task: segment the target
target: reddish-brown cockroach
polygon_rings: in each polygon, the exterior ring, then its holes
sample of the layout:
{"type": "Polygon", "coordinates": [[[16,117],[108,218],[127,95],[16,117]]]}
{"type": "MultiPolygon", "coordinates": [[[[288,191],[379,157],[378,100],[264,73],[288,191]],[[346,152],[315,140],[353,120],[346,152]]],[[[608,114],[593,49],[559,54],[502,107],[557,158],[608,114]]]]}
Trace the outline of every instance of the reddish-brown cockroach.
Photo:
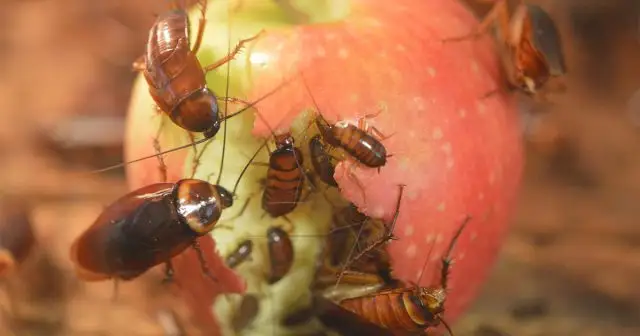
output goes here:
{"type": "Polygon", "coordinates": [[[334,177],[335,171],[334,164],[331,162],[332,158],[327,152],[323,143],[322,143],[320,135],[315,135],[309,142],[309,151],[313,167],[315,172],[320,179],[321,180],[328,185],[334,187],[339,187],[334,177]]]}
{"type": "Polygon", "coordinates": [[[270,266],[267,277],[267,282],[270,284],[276,283],[286,275],[293,264],[294,258],[294,250],[292,242],[286,231],[279,227],[270,227],[267,232],[268,248],[269,254],[270,266]]]}
{"type": "Polygon", "coordinates": [[[489,0],[496,3],[474,32],[468,35],[446,39],[445,41],[457,41],[482,36],[494,22],[498,21],[497,34],[502,43],[501,52],[503,66],[510,90],[519,90],[534,97],[551,77],[558,77],[564,75],[566,71],[566,65],[559,32],[554,22],[547,12],[537,5],[526,4],[521,0],[516,2],[508,0],[489,0]]]}
{"type": "Polygon", "coordinates": [[[29,216],[29,207],[19,202],[4,199],[0,205],[0,277],[4,276],[12,271],[28,257],[36,243],[32,225],[29,216]]]}
{"type": "MultiPolygon", "coordinates": [[[[336,286],[339,284],[345,272],[351,265],[369,255],[373,255],[375,257],[368,259],[375,263],[373,263],[379,276],[383,278],[388,284],[397,282],[391,277],[390,262],[387,255],[378,251],[382,247],[390,240],[395,240],[394,232],[396,223],[400,212],[400,208],[405,185],[399,185],[399,193],[397,201],[395,213],[390,225],[382,223],[382,234],[371,244],[361,249],[357,252],[358,245],[354,243],[342,267],[342,271],[339,273],[336,286]],[[355,254],[355,257],[351,257],[355,254]]],[[[362,226],[356,239],[356,243],[358,243],[358,241],[362,233],[362,226]]]]}
{"type": "Polygon", "coordinates": [[[233,269],[246,260],[250,257],[253,250],[253,241],[248,239],[240,243],[236,250],[226,258],[226,264],[228,267],[233,269]]]}
{"type": "Polygon", "coordinates": [[[267,213],[273,217],[283,216],[293,211],[299,202],[305,177],[302,166],[303,158],[299,149],[294,146],[294,140],[291,134],[287,133],[275,137],[276,148],[270,156],[265,184],[265,188],[262,199],[262,207],[267,213]]]}
{"type": "Polygon", "coordinates": [[[332,125],[323,118],[319,110],[318,105],[303,75],[301,74],[302,79],[308,93],[317,111],[317,116],[315,119],[315,123],[323,140],[331,146],[341,148],[363,165],[372,168],[380,168],[386,164],[388,156],[385,147],[380,141],[369,134],[369,131],[376,135],[382,140],[386,137],[378,130],[373,126],[367,127],[365,120],[376,117],[382,110],[374,114],[365,116],[359,119],[358,126],[345,122],[339,122],[334,125],[332,125]]]}
{"type": "MultiPolygon", "coordinates": [[[[188,14],[183,7],[175,0],[171,2],[171,10],[159,16],[150,30],[146,47],[146,51],[141,60],[134,63],[134,69],[143,72],[149,87],[150,94],[161,111],[167,114],[175,124],[190,132],[203,133],[205,138],[213,138],[220,129],[221,119],[219,113],[218,98],[207,86],[205,74],[232,60],[241,50],[245,44],[258,38],[262,32],[252,37],[239,41],[234,50],[221,59],[209,65],[203,67],[196,56],[201,44],[206,22],[205,18],[207,1],[199,0],[202,15],[200,20],[194,45],[190,46],[190,23],[188,14]]],[[[232,98],[223,97],[222,99],[235,102],[239,101],[232,98]]]]}
{"type": "MultiPolygon", "coordinates": [[[[146,160],[152,158],[156,158],[169,153],[180,150],[192,147],[211,140],[208,138],[204,138],[193,142],[166,150],[162,151],[157,150],[156,153],[107,167],[89,172],[94,174],[103,172],[126,166],[126,165],[146,160]]],[[[226,116],[224,120],[227,120],[240,114],[254,107],[274,94],[287,85],[293,82],[296,76],[294,76],[286,79],[273,89],[252,102],[245,102],[246,106],[234,113],[226,116]]],[[[159,144],[155,141],[156,146],[159,144]]],[[[264,145],[260,147],[260,149],[265,146],[264,145]]],[[[256,153],[256,157],[257,155],[259,152],[256,153]]],[[[224,142],[223,147],[224,149],[224,142]]]]}
{"type": "Polygon", "coordinates": [[[110,278],[128,280],[135,278],[154,266],[165,263],[167,280],[171,280],[173,272],[170,260],[191,245],[196,251],[204,273],[211,278],[215,279],[204,262],[204,256],[198,245],[197,238],[206,234],[213,230],[222,214],[223,210],[233,205],[233,194],[219,184],[223,172],[220,170],[216,184],[193,178],[182,179],[174,183],[166,183],[166,167],[162,156],[158,156],[163,182],[144,186],[125,195],[107,207],[90,227],[72,243],[70,255],[79,277],[87,281],[98,281],[110,278]]]}
{"type": "Polygon", "coordinates": [[[259,312],[259,308],[260,304],[259,300],[256,295],[250,294],[245,294],[242,298],[238,308],[234,314],[232,318],[231,324],[235,332],[239,332],[248,326],[256,317],[259,312]]]}
{"type": "MultiPolygon", "coordinates": [[[[332,219],[333,227],[327,238],[327,247],[329,252],[329,261],[331,266],[338,266],[348,258],[349,252],[348,247],[350,242],[352,242],[358,232],[362,233],[360,230],[369,219],[369,217],[359,212],[354,204],[349,204],[333,213],[332,219]]],[[[357,240],[354,244],[358,244],[357,240]]]]}
{"type": "MultiPolygon", "coordinates": [[[[331,125],[319,115],[315,121],[324,141],[332,146],[341,148],[364,165],[371,168],[379,168],[385,165],[388,157],[386,149],[382,143],[364,130],[361,126],[356,126],[345,122],[341,122],[331,125]]],[[[359,121],[364,121],[364,118],[359,121]]]]}
{"type": "Polygon", "coordinates": [[[381,327],[368,321],[357,314],[336,304],[325,298],[318,296],[314,302],[319,320],[325,325],[343,335],[360,335],[383,336],[389,336],[394,335],[390,330],[381,327]]]}
{"type": "MultiPolygon", "coordinates": [[[[224,209],[233,205],[233,195],[220,185],[213,185],[206,181],[195,179],[182,179],[175,183],[156,183],[135,190],[117,200],[106,208],[97,219],[73,244],[71,250],[71,258],[80,277],[88,281],[98,281],[113,278],[127,280],[135,278],[154,266],[165,263],[167,267],[166,274],[169,279],[172,275],[171,258],[177,255],[190,246],[196,249],[200,257],[204,258],[197,244],[197,238],[208,233],[214,228],[224,209]]],[[[206,274],[213,278],[203,262],[202,267],[206,274]]]]}
{"type": "MultiPolygon", "coordinates": [[[[427,328],[436,327],[442,323],[452,336],[453,334],[449,326],[443,318],[450,267],[452,262],[451,255],[457,240],[471,217],[467,216],[453,237],[442,259],[442,267],[439,287],[422,287],[418,285],[424,272],[423,270],[417,282],[410,287],[398,288],[381,291],[377,293],[343,300],[339,303],[342,307],[359,315],[372,323],[395,332],[422,332],[427,328]]],[[[429,260],[430,256],[426,257],[425,268],[429,260]]]]}

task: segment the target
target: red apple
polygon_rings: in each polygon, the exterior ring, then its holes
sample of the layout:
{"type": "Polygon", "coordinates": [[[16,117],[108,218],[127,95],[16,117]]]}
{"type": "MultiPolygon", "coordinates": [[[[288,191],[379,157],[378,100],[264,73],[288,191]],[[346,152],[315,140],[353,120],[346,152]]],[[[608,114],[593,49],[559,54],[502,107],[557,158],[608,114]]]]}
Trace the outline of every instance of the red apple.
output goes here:
{"type": "MultiPolygon", "coordinates": [[[[399,239],[390,245],[395,275],[403,280],[418,282],[422,285],[439,285],[440,258],[465,216],[473,216],[452,254],[455,264],[451,273],[445,318],[451,323],[472,302],[492,265],[507,229],[522,171],[521,145],[515,107],[510,98],[502,94],[480,98],[503,84],[491,40],[487,37],[474,41],[443,43],[442,39],[470,32],[478,22],[461,3],[451,0],[354,0],[332,2],[317,1],[320,9],[314,11],[313,1],[300,11],[307,14],[307,23],[294,24],[287,20],[296,12],[280,12],[259,2],[244,1],[234,23],[245,37],[265,27],[267,33],[244,56],[236,58],[233,95],[256,100],[288,78],[303,74],[323,116],[330,121],[347,120],[355,123],[365,115],[383,111],[367,123],[389,137],[382,141],[391,157],[381,171],[362,168],[349,159],[337,165],[336,176],[342,194],[370,216],[391,219],[395,210],[400,184],[406,185],[395,232],[399,239]]],[[[284,130],[299,113],[314,106],[299,77],[255,107],[271,126],[256,119],[254,135],[270,135],[269,128],[284,130]]],[[[158,125],[147,122],[152,110],[143,83],[136,86],[129,117],[130,126],[127,136],[127,159],[137,158],[153,151],[150,140],[158,125]]],[[[218,293],[241,290],[241,284],[222,266],[217,268],[227,281],[219,284],[196,285],[186,294],[197,313],[202,314],[218,293]]],[[[155,159],[127,167],[132,188],[158,181],[155,159]]],[[[226,50],[226,35],[207,32],[202,53],[223,54],[226,50]]],[[[167,158],[171,179],[183,176],[184,153],[172,154],[167,158]]],[[[200,269],[193,255],[182,255],[177,263],[177,275],[181,280],[181,269],[200,269]]],[[[208,13],[209,26],[223,26],[226,12],[215,8],[208,13]]],[[[179,141],[168,141],[182,131],[172,127],[163,133],[163,149],[175,146],[179,141]]],[[[222,89],[223,69],[209,77],[209,85],[222,89]]],[[[209,250],[211,262],[218,265],[213,250],[209,250]]]]}

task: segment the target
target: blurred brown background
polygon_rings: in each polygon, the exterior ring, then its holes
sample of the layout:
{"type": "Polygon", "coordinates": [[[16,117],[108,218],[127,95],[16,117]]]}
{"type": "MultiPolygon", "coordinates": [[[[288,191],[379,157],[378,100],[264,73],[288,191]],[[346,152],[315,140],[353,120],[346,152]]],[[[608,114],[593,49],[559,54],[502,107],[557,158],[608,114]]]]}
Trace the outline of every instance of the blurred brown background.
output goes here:
{"type": "MultiPolygon", "coordinates": [[[[67,251],[71,240],[92,221],[101,207],[127,190],[120,172],[82,179],[68,177],[87,167],[101,167],[120,160],[122,124],[134,75],[129,68],[132,61],[142,53],[148,28],[166,4],[162,1],[0,0],[0,110],[5,120],[0,125],[0,180],[3,196],[27,200],[36,236],[43,246],[30,257],[20,273],[4,281],[0,294],[0,335],[163,335],[157,313],[171,304],[181,315],[184,310],[159,283],[157,274],[152,273],[133,283],[120,285],[118,300],[114,303],[112,283],[84,285],[73,277],[67,251]],[[100,122],[105,132],[96,132],[95,123],[100,122]]],[[[523,106],[528,143],[525,181],[511,235],[481,298],[455,329],[458,335],[640,335],[640,213],[640,100],[635,114],[627,108],[628,99],[640,88],[640,6],[636,0],[539,0],[561,26],[569,68],[568,93],[556,98],[550,113],[532,119],[523,106]]],[[[484,13],[488,6],[473,6],[484,13]]]]}

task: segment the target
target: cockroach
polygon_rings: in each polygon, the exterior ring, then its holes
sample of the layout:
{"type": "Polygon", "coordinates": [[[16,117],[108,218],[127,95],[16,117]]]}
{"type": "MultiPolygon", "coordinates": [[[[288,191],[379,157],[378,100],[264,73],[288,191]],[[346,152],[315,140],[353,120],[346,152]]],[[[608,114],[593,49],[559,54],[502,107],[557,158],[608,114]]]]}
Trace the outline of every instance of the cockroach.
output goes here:
{"type": "Polygon", "coordinates": [[[236,250],[226,258],[226,265],[230,268],[235,268],[241,263],[248,259],[251,255],[253,248],[253,241],[248,239],[240,243],[236,250]]]}
{"type": "Polygon", "coordinates": [[[355,335],[388,336],[394,335],[391,331],[368,321],[357,314],[336,304],[329,300],[318,296],[315,302],[318,312],[318,317],[323,324],[343,335],[355,335]]]}
{"type": "Polygon", "coordinates": [[[373,255],[368,258],[367,263],[371,263],[375,267],[375,271],[389,284],[397,283],[391,276],[390,262],[387,254],[379,251],[388,241],[397,239],[394,235],[395,226],[400,212],[400,207],[405,185],[401,184],[395,210],[394,216],[389,226],[382,222],[382,234],[369,245],[356,251],[358,241],[362,233],[362,226],[360,229],[356,238],[356,242],[352,247],[342,267],[342,270],[339,274],[336,284],[336,288],[341,280],[345,272],[350,266],[369,255],[373,255]],[[355,257],[351,257],[355,254],[355,257]]]}
{"type": "Polygon", "coordinates": [[[370,168],[380,168],[386,164],[388,156],[385,146],[377,139],[368,132],[370,131],[382,140],[386,138],[382,133],[373,126],[367,128],[365,120],[376,117],[382,110],[374,114],[365,116],[358,121],[358,126],[345,122],[339,122],[333,125],[329,124],[322,116],[318,108],[318,105],[303,75],[301,75],[303,82],[310,97],[317,110],[317,116],[315,119],[315,123],[323,140],[331,146],[341,148],[362,164],[370,168]]]}
{"type": "MultiPolygon", "coordinates": [[[[442,260],[440,283],[438,287],[422,287],[418,285],[424,272],[424,268],[416,284],[410,287],[404,287],[384,290],[377,293],[355,298],[344,299],[339,303],[342,307],[355,313],[372,323],[395,332],[421,332],[425,329],[443,324],[449,333],[453,335],[449,325],[443,318],[450,267],[452,262],[451,255],[457,240],[471,217],[467,216],[453,237],[442,260]]],[[[425,263],[425,268],[429,260],[429,255],[425,263]]]]}
{"type": "Polygon", "coordinates": [[[379,168],[385,165],[388,157],[386,149],[382,143],[364,130],[362,124],[363,119],[360,119],[359,126],[352,125],[346,122],[339,122],[334,125],[331,125],[319,115],[315,120],[317,126],[324,141],[332,146],[341,148],[364,165],[370,168],[379,168]]]}
{"type": "Polygon", "coordinates": [[[267,232],[268,248],[269,253],[270,267],[268,272],[267,281],[270,284],[274,284],[284,277],[288,272],[293,264],[294,258],[294,250],[292,242],[286,231],[278,227],[270,227],[267,232]]]}
{"type": "Polygon", "coordinates": [[[498,37],[503,44],[501,52],[503,67],[507,77],[509,89],[519,90],[530,96],[535,96],[551,77],[558,77],[566,74],[566,64],[559,32],[552,18],[539,6],[518,1],[517,4],[508,0],[495,0],[493,7],[483,20],[475,32],[461,37],[448,38],[444,41],[457,41],[481,36],[494,22],[498,21],[498,37]]]}
{"type": "Polygon", "coordinates": [[[4,276],[12,271],[28,257],[36,244],[36,242],[31,221],[29,217],[29,207],[21,202],[4,199],[0,205],[0,277],[4,276]]]}
{"type": "Polygon", "coordinates": [[[335,211],[332,217],[333,228],[328,236],[327,243],[329,254],[329,261],[332,266],[337,266],[348,258],[349,251],[347,248],[352,240],[355,236],[369,219],[369,217],[358,211],[354,204],[350,204],[336,211],[335,211]]]}
{"type": "MultiPolygon", "coordinates": [[[[134,163],[146,160],[152,158],[157,158],[166,154],[184,149],[196,146],[202,143],[210,141],[210,138],[205,138],[169,149],[162,151],[156,151],[156,153],[135,159],[110,166],[96,170],[91,171],[90,174],[95,174],[119,168],[134,163]]],[[[294,76],[284,80],[277,86],[257,99],[251,102],[245,102],[246,106],[236,112],[225,117],[225,121],[233,117],[237,116],[254,107],[276,93],[285,86],[293,82],[296,76],[294,76]]],[[[159,144],[156,138],[155,145],[159,144]]],[[[224,142],[223,147],[224,149],[224,142]]]]}
{"type": "Polygon", "coordinates": [[[276,149],[272,152],[270,156],[265,184],[265,188],[262,199],[262,207],[271,217],[279,217],[287,214],[294,210],[301,197],[305,176],[302,166],[303,158],[300,150],[294,146],[294,140],[290,133],[276,136],[276,149]]]}
{"type": "MultiPolygon", "coordinates": [[[[196,56],[202,41],[206,20],[207,1],[199,0],[201,7],[201,17],[194,45],[190,46],[190,23],[187,11],[174,0],[171,4],[171,10],[159,16],[150,30],[146,47],[146,51],[141,60],[137,61],[133,64],[134,69],[142,72],[148,84],[150,93],[160,111],[164,112],[178,126],[190,132],[202,133],[206,139],[214,137],[220,129],[221,119],[219,114],[218,97],[207,87],[205,74],[232,60],[241,50],[245,44],[258,38],[262,32],[252,37],[239,41],[234,50],[221,59],[209,65],[203,67],[196,56]]],[[[235,99],[225,97],[221,99],[235,102],[235,99]]]]}
{"type": "Polygon", "coordinates": [[[327,152],[319,134],[310,139],[309,144],[309,150],[312,164],[315,172],[320,179],[321,180],[328,185],[334,187],[339,187],[334,177],[335,171],[335,167],[331,161],[332,157],[327,152]]]}
{"type": "Polygon", "coordinates": [[[238,332],[246,328],[255,319],[259,312],[259,308],[260,304],[259,300],[256,295],[252,294],[245,294],[242,298],[238,308],[234,314],[231,323],[234,331],[238,332]]]}
{"type": "MultiPolygon", "coordinates": [[[[85,232],[74,241],[71,250],[71,258],[75,265],[78,276],[87,281],[98,281],[112,278],[126,280],[135,278],[154,266],[165,263],[167,279],[171,277],[173,271],[170,260],[190,246],[197,250],[202,262],[203,257],[196,239],[210,232],[215,226],[221,215],[223,210],[233,205],[233,195],[223,187],[199,179],[182,179],[175,183],[156,183],[142,187],[127,194],[108,206],[85,232]]],[[[209,271],[203,263],[203,271],[212,278],[209,271]]]]}
{"type": "MultiPolygon", "coordinates": [[[[223,210],[233,205],[233,194],[220,185],[222,168],[215,184],[191,177],[172,183],[166,182],[166,166],[161,154],[158,158],[163,182],[148,185],[126,194],[104,209],[95,222],[76,239],[72,245],[70,255],[79,277],[86,281],[99,281],[113,278],[117,280],[128,280],[138,277],[152,267],[164,263],[166,267],[165,272],[167,282],[172,279],[173,270],[170,260],[190,246],[195,249],[205,275],[215,280],[205,263],[204,256],[198,244],[197,238],[205,235],[213,230],[221,216],[223,210]]],[[[156,142],[156,153],[161,150],[156,142]]]]}

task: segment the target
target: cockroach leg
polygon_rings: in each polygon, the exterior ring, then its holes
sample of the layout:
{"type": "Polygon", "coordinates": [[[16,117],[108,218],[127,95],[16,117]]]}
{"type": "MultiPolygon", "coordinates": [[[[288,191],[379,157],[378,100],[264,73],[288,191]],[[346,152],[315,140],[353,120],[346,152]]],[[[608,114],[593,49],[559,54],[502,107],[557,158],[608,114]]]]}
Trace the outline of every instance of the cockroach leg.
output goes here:
{"type": "MultiPolygon", "coordinates": [[[[354,253],[358,244],[360,237],[364,228],[364,225],[361,225],[358,232],[356,237],[355,242],[352,246],[344,264],[341,271],[340,272],[336,281],[335,287],[337,288],[344,275],[345,272],[350,264],[349,261],[354,253]]],[[[353,259],[356,260],[358,259],[353,259]]]]}
{"type": "Polygon", "coordinates": [[[198,25],[198,29],[195,42],[192,48],[192,51],[194,54],[197,53],[201,45],[202,40],[206,23],[206,17],[207,5],[208,1],[206,0],[199,0],[201,15],[200,20],[198,25]]]}
{"type": "Polygon", "coordinates": [[[235,58],[244,46],[245,44],[254,40],[260,37],[265,31],[261,30],[260,32],[252,37],[245,39],[239,41],[236,45],[234,49],[228,55],[217,61],[209,65],[204,67],[203,69],[205,73],[213,70],[225,64],[235,58]]]}
{"type": "Polygon", "coordinates": [[[189,136],[190,141],[192,144],[192,146],[194,153],[192,161],[192,166],[191,177],[195,176],[195,173],[200,163],[199,159],[200,157],[195,142],[196,142],[194,134],[191,132],[187,132],[189,136]]]}
{"type": "Polygon", "coordinates": [[[165,276],[163,280],[162,281],[163,284],[169,284],[173,282],[174,278],[174,269],[172,265],[171,260],[168,260],[165,264],[165,276]]]}
{"type": "MultiPolygon", "coordinates": [[[[167,180],[167,167],[164,161],[163,155],[158,155],[157,158],[159,162],[159,166],[158,166],[161,176],[161,181],[166,182],[167,180]]],[[[153,140],[153,144],[155,152],[157,153],[161,153],[161,149],[159,141],[157,137],[156,136],[153,140]]]]}
{"type": "Polygon", "coordinates": [[[362,200],[365,201],[366,199],[366,195],[364,186],[362,184],[356,175],[354,171],[359,164],[357,161],[354,161],[352,165],[348,168],[347,176],[357,185],[362,195],[362,200]]]}
{"type": "Polygon", "coordinates": [[[452,252],[455,247],[456,243],[462,232],[471,219],[471,216],[467,215],[458,229],[455,234],[449,245],[445,255],[442,259],[441,280],[441,286],[446,292],[447,288],[448,283],[449,273],[453,262],[451,256],[452,252]]]}
{"type": "Polygon", "coordinates": [[[113,303],[117,302],[117,301],[119,297],[119,279],[115,278],[113,280],[113,292],[112,301],[113,303]]]}
{"type": "Polygon", "coordinates": [[[202,272],[208,277],[215,282],[218,282],[218,280],[211,272],[206,262],[203,251],[200,247],[199,243],[197,239],[192,242],[192,247],[196,252],[198,259],[199,260],[202,272]]]}
{"type": "Polygon", "coordinates": [[[139,57],[132,63],[132,70],[138,72],[144,71],[146,66],[145,65],[144,55],[143,55],[139,57]]]}
{"type": "MultiPolygon", "coordinates": [[[[376,240],[376,241],[365,248],[359,253],[354,257],[346,260],[343,266],[343,270],[345,270],[352,264],[356,261],[361,258],[368,253],[380,247],[387,242],[391,240],[397,240],[397,236],[394,236],[395,225],[400,211],[400,207],[404,190],[405,185],[399,185],[400,190],[397,202],[396,209],[393,219],[390,226],[384,225],[385,229],[382,236],[376,240]]],[[[338,281],[342,276],[342,271],[338,277],[338,281]]]]}

